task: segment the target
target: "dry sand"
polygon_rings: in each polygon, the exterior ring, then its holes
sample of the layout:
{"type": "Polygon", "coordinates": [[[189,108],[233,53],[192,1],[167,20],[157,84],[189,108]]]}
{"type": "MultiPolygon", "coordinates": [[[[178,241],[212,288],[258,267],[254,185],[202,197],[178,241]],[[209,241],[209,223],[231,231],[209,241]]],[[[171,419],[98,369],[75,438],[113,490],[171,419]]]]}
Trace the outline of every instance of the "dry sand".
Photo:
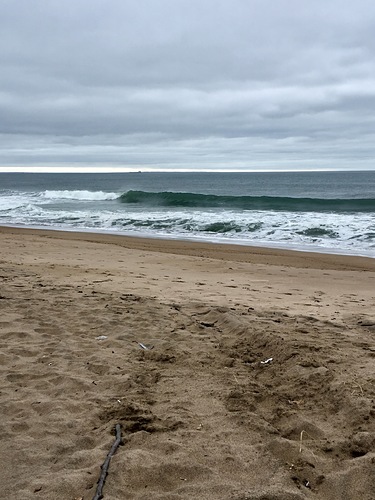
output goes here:
{"type": "Polygon", "coordinates": [[[375,259],[301,253],[252,248],[86,234],[0,228],[1,441],[0,497],[6,499],[93,499],[102,464],[114,440],[114,425],[121,423],[123,441],[112,460],[103,491],[105,499],[297,500],[302,499],[375,500],[375,300],[375,259]]]}

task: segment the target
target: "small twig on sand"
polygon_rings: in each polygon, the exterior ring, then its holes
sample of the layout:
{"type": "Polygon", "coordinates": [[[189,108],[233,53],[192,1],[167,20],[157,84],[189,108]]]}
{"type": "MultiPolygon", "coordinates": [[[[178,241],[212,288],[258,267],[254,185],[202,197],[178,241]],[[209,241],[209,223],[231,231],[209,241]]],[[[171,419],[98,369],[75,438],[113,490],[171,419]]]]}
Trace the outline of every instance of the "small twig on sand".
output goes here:
{"type": "Polygon", "coordinates": [[[115,431],[116,429],[116,439],[111,448],[104,462],[101,467],[101,473],[97,485],[95,496],[94,495],[93,500],[99,500],[103,498],[102,492],[106,477],[108,473],[109,464],[112,457],[121,443],[122,442],[121,437],[121,428],[120,424],[116,424],[115,431]]]}
{"type": "MultiPolygon", "coordinates": [[[[352,382],[357,386],[358,386],[361,392],[361,395],[364,396],[364,392],[362,386],[357,382],[352,382]]],[[[352,395],[354,392],[353,390],[353,392],[352,395]]]]}

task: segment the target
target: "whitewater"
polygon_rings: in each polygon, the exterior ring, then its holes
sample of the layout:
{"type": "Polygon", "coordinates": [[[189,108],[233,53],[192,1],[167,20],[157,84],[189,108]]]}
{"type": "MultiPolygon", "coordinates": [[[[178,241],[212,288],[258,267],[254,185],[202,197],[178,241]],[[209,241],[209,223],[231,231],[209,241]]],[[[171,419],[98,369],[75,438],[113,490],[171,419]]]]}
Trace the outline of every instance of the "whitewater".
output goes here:
{"type": "Polygon", "coordinates": [[[146,173],[98,174],[0,174],[0,224],[6,225],[80,231],[108,232],[126,235],[207,241],[275,247],[308,251],[331,252],[375,257],[375,172],[241,173],[216,173],[146,173]]]}

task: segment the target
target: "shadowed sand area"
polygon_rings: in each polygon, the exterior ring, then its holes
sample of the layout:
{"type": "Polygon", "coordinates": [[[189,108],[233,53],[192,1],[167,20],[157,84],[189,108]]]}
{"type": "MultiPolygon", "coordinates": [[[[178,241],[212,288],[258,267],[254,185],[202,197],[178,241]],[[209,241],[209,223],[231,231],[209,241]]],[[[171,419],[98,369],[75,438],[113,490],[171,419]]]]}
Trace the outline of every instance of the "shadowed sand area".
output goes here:
{"type": "Polygon", "coordinates": [[[237,246],[130,238],[108,235],[0,228],[0,379],[1,497],[8,499],[93,499],[102,463],[113,442],[115,423],[121,423],[123,442],[112,459],[103,492],[106,500],[134,499],[281,500],[374,500],[375,440],[375,259],[306,253],[237,246]]]}

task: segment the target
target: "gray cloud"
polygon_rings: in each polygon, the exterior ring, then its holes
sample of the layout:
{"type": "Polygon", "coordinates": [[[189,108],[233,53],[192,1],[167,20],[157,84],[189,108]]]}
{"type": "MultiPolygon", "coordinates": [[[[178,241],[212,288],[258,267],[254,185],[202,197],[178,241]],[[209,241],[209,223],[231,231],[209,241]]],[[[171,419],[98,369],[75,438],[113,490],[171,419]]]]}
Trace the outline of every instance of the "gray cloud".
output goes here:
{"type": "Polygon", "coordinates": [[[140,2],[125,0],[96,0],[79,2],[8,0],[0,3],[0,29],[2,42],[0,46],[0,166],[103,166],[144,168],[374,168],[375,92],[375,42],[372,34],[375,22],[375,5],[369,1],[309,0],[302,2],[295,0],[144,0],[140,2]]]}

